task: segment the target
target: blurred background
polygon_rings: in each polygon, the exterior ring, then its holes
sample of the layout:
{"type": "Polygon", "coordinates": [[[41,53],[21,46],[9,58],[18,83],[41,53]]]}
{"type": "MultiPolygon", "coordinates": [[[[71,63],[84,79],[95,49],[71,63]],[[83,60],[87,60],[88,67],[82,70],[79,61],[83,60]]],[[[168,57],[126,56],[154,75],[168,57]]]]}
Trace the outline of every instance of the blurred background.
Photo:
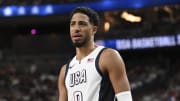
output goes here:
{"type": "Polygon", "coordinates": [[[69,36],[69,16],[70,12],[74,7],[81,6],[87,6],[92,8],[99,13],[101,19],[99,30],[96,34],[95,40],[97,44],[112,48],[117,49],[125,61],[127,73],[132,91],[134,101],[180,101],[180,0],[0,0],[0,101],[57,101],[58,97],[58,89],[57,80],[61,66],[66,63],[67,59],[71,57],[75,52],[74,48],[71,44],[69,36]]]}

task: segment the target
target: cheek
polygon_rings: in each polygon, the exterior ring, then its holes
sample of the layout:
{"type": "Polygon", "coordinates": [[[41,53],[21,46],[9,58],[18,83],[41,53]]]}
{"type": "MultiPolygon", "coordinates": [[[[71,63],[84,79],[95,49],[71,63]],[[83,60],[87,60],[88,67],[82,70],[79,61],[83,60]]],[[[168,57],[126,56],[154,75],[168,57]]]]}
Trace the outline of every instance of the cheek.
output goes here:
{"type": "Polygon", "coordinates": [[[94,32],[93,31],[92,29],[88,29],[87,33],[88,33],[89,36],[92,36],[94,32]]]}
{"type": "Polygon", "coordinates": [[[86,28],[82,30],[84,32],[88,34],[92,33],[92,30],[90,28],[86,28]]]}
{"type": "Polygon", "coordinates": [[[70,26],[70,32],[72,32],[72,28],[70,26]]]}
{"type": "Polygon", "coordinates": [[[71,32],[69,32],[71,36],[73,32],[73,31],[71,27],[69,31],[71,32]]]}

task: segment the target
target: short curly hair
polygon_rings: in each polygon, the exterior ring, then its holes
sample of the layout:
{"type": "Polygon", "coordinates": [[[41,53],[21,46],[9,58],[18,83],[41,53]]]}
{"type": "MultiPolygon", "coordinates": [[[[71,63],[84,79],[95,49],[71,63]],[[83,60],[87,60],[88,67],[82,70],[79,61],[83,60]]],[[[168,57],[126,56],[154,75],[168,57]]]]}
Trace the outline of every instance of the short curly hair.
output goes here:
{"type": "Polygon", "coordinates": [[[76,13],[82,13],[88,16],[90,20],[90,23],[94,25],[95,26],[99,26],[99,21],[100,23],[99,18],[99,16],[97,12],[96,12],[92,9],[88,7],[78,7],[74,9],[73,10],[71,13],[70,19],[72,19],[72,16],[76,13]]]}

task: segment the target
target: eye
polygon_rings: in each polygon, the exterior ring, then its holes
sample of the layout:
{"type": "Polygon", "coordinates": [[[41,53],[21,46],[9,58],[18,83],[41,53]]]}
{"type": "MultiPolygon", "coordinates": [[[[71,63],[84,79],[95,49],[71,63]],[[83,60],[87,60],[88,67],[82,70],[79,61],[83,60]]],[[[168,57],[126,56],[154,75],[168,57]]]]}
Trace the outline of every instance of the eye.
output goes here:
{"type": "Polygon", "coordinates": [[[87,23],[83,21],[80,21],[79,24],[80,25],[84,26],[88,24],[87,23]]]}
{"type": "Polygon", "coordinates": [[[75,24],[75,22],[73,20],[70,24],[70,26],[76,25],[75,24]]]}

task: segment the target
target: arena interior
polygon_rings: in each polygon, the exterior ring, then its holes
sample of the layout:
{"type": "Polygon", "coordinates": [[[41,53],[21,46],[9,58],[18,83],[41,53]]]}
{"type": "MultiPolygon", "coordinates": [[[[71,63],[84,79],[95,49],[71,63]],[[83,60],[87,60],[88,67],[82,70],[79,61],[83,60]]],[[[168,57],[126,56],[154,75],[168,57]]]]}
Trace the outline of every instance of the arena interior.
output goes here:
{"type": "Polygon", "coordinates": [[[117,49],[125,61],[127,74],[132,91],[133,101],[180,101],[180,0],[163,0],[159,1],[149,0],[144,1],[140,0],[136,1],[132,0],[58,0],[0,0],[0,101],[57,101],[58,97],[58,85],[57,81],[60,68],[75,52],[74,48],[71,44],[69,33],[69,14],[73,7],[80,6],[89,6],[95,9],[99,14],[101,19],[99,30],[96,34],[95,39],[96,43],[111,48],[117,49]],[[43,12],[47,9],[47,13],[43,12]],[[99,7],[94,5],[101,5],[99,7]],[[48,8],[42,8],[46,6],[48,8]]]}

